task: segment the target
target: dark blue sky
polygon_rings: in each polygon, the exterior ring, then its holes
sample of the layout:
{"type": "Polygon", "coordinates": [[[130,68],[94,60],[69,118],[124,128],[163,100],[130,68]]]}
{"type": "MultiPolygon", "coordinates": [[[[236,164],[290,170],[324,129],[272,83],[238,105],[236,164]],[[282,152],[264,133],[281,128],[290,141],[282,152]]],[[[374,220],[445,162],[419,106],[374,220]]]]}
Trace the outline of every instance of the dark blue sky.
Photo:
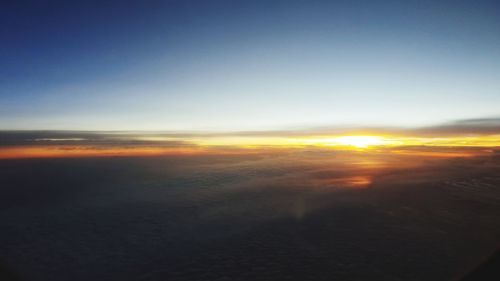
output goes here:
{"type": "Polygon", "coordinates": [[[500,100],[500,5],[495,1],[15,1],[0,5],[0,129],[177,130],[258,130],[330,125],[373,125],[418,126],[466,118],[498,116],[500,100]]]}

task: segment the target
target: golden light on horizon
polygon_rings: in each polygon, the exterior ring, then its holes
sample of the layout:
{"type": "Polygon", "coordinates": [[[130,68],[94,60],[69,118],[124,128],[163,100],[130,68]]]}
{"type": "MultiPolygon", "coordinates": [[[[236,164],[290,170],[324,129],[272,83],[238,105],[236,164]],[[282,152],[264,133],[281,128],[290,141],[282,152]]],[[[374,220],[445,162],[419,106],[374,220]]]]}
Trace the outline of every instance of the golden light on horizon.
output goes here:
{"type": "Polygon", "coordinates": [[[379,152],[399,154],[416,154],[439,157],[463,157],[471,155],[471,151],[466,148],[482,148],[492,152],[494,148],[500,148],[500,135],[430,136],[380,135],[369,133],[358,132],[347,135],[243,135],[197,136],[177,137],[173,135],[164,136],[150,135],[132,135],[128,137],[112,138],[103,144],[96,143],[83,138],[55,138],[35,139],[32,145],[6,146],[0,147],[0,159],[17,158],[77,157],[122,156],[141,156],[203,154],[254,153],[299,149],[321,149],[366,152],[364,153],[379,152]],[[130,145],[129,141],[136,141],[138,145],[130,145]],[[452,154],[448,149],[457,149],[452,154]]]}
{"type": "Polygon", "coordinates": [[[500,147],[500,135],[487,135],[483,136],[479,135],[453,136],[426,136],[394,135],[378,134],[371,132],[367,133],[359,132],[355,132],[347,135],[289,135],[284,134],[280,135],[237,135],[191,136],[183,138],[178,138],[171,136],[146,136],[133,137],[132,140],[154,142],[161,144],[164,142],[177,141],[181,141],[188,145],[203,147],[207,148],[216,147],[249,148],[247,149],[260,148],[293,148],[314,147],[362,150],[377,147],[416,146],[422,146],[435,147],[439,146],[454,147],[500,147]]]}

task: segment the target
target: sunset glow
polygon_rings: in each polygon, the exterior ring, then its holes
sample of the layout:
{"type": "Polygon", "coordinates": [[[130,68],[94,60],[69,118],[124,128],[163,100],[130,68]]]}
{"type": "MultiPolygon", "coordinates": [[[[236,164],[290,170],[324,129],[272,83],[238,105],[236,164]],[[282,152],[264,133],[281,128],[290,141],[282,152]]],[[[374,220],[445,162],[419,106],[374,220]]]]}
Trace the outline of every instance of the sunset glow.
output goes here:
{"type": "Polygon", "coordinates": [[[184,155],[243,153],[256,153],[264,151],[272,151],[302,149],[353,150],[367,153],[373,150],[382,150],[386,153],[409,154],[443,157],[465,157],[471,154],[466,148],[486,149],[493,149],[500,146],[500,135],[489,136],[443,137],[407,137],[403,136],[351,135],[325,136],[318,135],[306,136],[263,136],[258,134],[241,136],[237,135],[204,136],[146,135],[125,135],[112,135],[110,141],[102,141],[98,142],[84,138],[51,138],[27,140],[25,145],[0,146],[0,159],[17,158],[77,157],[141,156],[184,155]],[[447,152],[446,148],[456,148],[461,151],[447,152]]]}

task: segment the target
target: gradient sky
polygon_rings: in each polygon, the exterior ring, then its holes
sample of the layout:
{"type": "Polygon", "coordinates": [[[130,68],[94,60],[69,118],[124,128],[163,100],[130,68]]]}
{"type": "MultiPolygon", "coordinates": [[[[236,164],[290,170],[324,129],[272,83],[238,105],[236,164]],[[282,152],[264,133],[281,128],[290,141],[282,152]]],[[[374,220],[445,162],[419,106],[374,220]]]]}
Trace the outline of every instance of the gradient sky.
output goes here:
{"type": "Polygon", "coordinates": [[[0,129],[149,130],[266,130],[338,125],[377,126],[424,126],[462,119],[500,116],[500,4],[495,1],[17,1],[0,5],[0,129]]]}

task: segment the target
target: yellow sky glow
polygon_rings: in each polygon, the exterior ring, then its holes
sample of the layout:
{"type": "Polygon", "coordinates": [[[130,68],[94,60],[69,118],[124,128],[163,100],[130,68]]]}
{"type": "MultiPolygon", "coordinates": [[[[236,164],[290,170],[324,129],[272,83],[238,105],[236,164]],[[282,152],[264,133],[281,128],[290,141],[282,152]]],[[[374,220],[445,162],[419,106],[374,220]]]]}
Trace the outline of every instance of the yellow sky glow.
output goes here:
{"type": "Polygon", "coordinates": [[[148,140],[147,145],[127,146],[122,145],[118,142],[104,145],[92,145],[77,141],[73,144],[62,144],[44,145],[38,144],[19,146],[12,146],[0,147],[0,159],[17,158],[64,157],[130,156],[178,155],[212,153],[253,153],[259,150],[266,149],[276,150],[281,149],[310,148],[332,149],[362,151],[368,152],[375,149],[385,149],[400,154],[417,153],[408,149],[410,147],[421,147],[432,148],[433,151],[418,152],[439,156],[461,156],[469,154],[469,152],[451,154],[447,152],[442,153],[439,148],[449,147],[463,149],[470,147],[489,148],[500,147],[500,135],[449,137],[412,137],[406,136],[372,135],[355,134],[354,135],[320,136],[214,136],[208,137],[194,136],[176,139],[171,136],[163,138],[161,136],[152,138],[145,136],[133,137],[129,140],[148,140]],[[185,145],[177,146],[168,146],[167,143],[172,140],[181,141],[185,145]]]}
{"type": "Polygon", "coordinates": [[[269,146],[292,147],[305,147],[309,146],[322,147],[338,147],[360,149],[364,149],[373,147],[416,146],[440,146],[463,147],[496,147],[500,146],[500,135],[483,136],[441,137],[413,137],[399,136],[367,135],[357,134],[355,135],[327,136],[293,137],[259,136],[250,136],[246,137],[238,136],[213,137],[207,138],[194,138],[190,140],[195,144],[202,146],[227,146],[250,147],[269,146]]]}

